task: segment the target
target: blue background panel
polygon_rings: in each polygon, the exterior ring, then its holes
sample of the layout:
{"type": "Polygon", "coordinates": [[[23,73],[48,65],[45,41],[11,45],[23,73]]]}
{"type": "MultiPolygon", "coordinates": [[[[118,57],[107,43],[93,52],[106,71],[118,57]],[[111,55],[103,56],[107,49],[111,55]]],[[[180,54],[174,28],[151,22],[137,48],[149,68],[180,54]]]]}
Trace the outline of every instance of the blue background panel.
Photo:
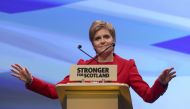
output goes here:
{"type": "Polygon", "coordinates": [[[190,75],[189,71],[190,65],[190,50],[189,46],[190,38],[190,27],[189,0],[170,0],[162,2],[158,0],[151,1],[151,0],[95,0],[13,0],[9,1],[5,0],[1,0],[0,7],[0,93],[0,109],[39,109],[43,108],[50,109],[54,108],[61,109],[61,106],[59,100],[52,100],[43,96],[30,91],[26,89],[24,83],[11,76],[10,65],[17,63],[28,68],[32,75],[51,83],[56,83],[62,80],[65,76],[69,74],[69,69],[72,64],[76,64],[80,58],[89,59],[89,57],[79,51],[77,47],[80,43],[83,47],[83,49],[93,56],[96,55],[89,40],[88,32],[91,24],[94,20],[104,20],[112,23],[116,30],[116,41],[115,52],[124,58],[129,59],[135,59],[139,72],[147,83],[151,86],[164,69],[170,67],[174,67],[177,72],[177,77],[170,82],[168,89],[165,94],[152,104],[146,103],[130,88],[134,109],[144,108],[149,109],[184,109],[189,107],[188,103],[190,88],[188,84],[190,81],[190,75]]]}

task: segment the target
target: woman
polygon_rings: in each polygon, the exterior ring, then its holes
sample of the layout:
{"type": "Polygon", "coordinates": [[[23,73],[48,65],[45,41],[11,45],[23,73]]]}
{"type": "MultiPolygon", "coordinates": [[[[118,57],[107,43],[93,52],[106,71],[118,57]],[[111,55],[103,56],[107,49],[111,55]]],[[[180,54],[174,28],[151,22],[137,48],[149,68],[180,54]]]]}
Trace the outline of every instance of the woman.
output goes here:
{"type": "MultiPolygon", "coordinates": [[[[116,54],[114,52],[114,46],[110,46],[112,45],[116,42],[115,31],[112,25],[109,23],[102,21],[94,21],[91,26],[89,32],[89,37],[92,44],[96,53],[97,62],[93,59],[87,60],[79,60],[78,64],[81,65],[91,64],[92,65],[108,65],[112,64],[117,65],[117,82],[120,83],[125,83],[132,87],[136,92],[138,95],[142,97],[144,101],[151,103],[155,101],[157,99],[166,91],[169,81],[175,77],[176,77],[176,72],[172,70],[175,68],[169,68],[164,70],[156,80],[152,87],[149,87],[149,86],[142,78],[139,74],[136,66],[134,60],[127,60],[122,58],[116,54]],[[107,48],[110,48],[105,51],[104,51],[107,48]]],[[[51,84],[43,81],[31,75],[27,68],[25,68],[17,64],[13,64],[15,65],[11,65],[13,69],[12,70],[12,75],[25,82],[28,89],[48,97],[54,99],[58,98],[54,84],[51,84]]],[[[69,76],[67,76],[60,82],[57,84],[72,82],[70,81],[69,80],[69,76]]]]}

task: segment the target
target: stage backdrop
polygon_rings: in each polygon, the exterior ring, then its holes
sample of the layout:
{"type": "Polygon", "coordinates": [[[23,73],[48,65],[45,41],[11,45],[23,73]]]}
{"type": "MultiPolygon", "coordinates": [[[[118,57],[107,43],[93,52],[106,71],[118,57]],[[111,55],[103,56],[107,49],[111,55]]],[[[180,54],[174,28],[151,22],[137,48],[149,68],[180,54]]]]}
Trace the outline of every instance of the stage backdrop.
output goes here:
{"type": "Polygon", "coordinates": [[[10,65],[16,63],[20,64],[28,68],[33,75],[46,81],[52,83],[56,83],[62,80],[68,73],[70,66],[77,63],[80,58],[89,59],[86,55],[79,51],[77,47],[80,43],[83,47],[83,49],[93,56],[96,55],[88,38],[88,33],[89,27],[94,20],[104,20],[112,23],[116,30],[116,37],[117,35],[115,52],[124,58],[128,59],[132,58],[135,59],[138,69],[143,78],[151,86],[157,78],[163,69],[173,66],[177,72],[177,77],[170,82],[167,92],[152,104],[146,103],[131,89],[132,100],[134,109],[185,109],[189,107],[190,78],[190,74],[189,70],[190,66],[190,27],[189,0],[169,0],[162,2],[159,0],[103,0],[9,0],[1,0],[0,3],[0,109],[61,109],[61,106],[58,100],[52,100],[27,90],[25,88],[23,83],[10,75],[10,65]]]}

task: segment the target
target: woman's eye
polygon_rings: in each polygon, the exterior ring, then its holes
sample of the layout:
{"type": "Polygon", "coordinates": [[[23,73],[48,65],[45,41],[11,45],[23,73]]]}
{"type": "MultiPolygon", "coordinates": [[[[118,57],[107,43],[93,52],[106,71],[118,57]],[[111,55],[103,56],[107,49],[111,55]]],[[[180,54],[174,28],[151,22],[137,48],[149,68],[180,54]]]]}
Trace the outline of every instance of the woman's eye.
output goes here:
{"type": "Polygon", "coordinates": [[[96,41],[100,40],[100,37],[96,37],[95,40],[96,41]]]}
{"type": "Polygon", "coordinates": [[[105,37],[106,39],[110,38],[110,35],[104,35],[104,39],[105,37]]]}

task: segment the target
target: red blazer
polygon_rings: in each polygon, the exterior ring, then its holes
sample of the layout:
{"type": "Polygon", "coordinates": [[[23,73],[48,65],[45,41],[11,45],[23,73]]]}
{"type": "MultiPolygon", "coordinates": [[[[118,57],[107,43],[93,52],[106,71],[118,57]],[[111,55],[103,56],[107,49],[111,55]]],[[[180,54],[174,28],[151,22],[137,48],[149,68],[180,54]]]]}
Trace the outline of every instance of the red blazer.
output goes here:
{"type": "MultiPolygon", "coordinates": [[[[149,86],[142,78],[138,72],[137,68],[133,59],[129,60],[124,59],[119,56],[115,54],[114,53],[114,58],[113,62],[99,62],[93,61],[89,64],[93,65],[91,64],[97,65],[106,64],[110,65],[111,64],[115,64],[118,66],[117,69],[117,82],[119,83],[123,83],[127,84],[134,89],[137,94],[142,97],[144,101],[151,103],[155,101],[157,99],[166,91],[168,85],[164,86],[157,80],[155,82],[152,87],[149,87],[149,86]]],[[[41,80],[35,77],[33,77],[33,81],[30,85],[26,85],[26,87],[30,90],[31,90],[40,94],[48,97],[54,99],[58,98],[55,87],[55,84],[51,84],[41,80]]],[[[63,80],[56,84],[64,84],[70,82],[69,80],[69,76],[66,76],[63,80]]],[[[80,59],[78,63],[78,65],[84,65],[89,63],[92,59],[90,60],[85,61],[81,59],[80,59]]]]}

